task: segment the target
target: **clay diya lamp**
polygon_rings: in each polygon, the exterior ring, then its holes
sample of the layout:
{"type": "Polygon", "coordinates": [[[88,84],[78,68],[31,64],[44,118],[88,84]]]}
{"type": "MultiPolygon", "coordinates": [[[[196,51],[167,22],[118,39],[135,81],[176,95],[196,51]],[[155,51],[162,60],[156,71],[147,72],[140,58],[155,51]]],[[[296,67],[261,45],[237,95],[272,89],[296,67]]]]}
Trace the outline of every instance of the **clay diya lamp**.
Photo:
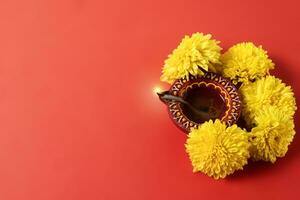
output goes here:
{"type": "Polygon", "coordinates": [[[160,100],[166,104],[168,109],[169,115],[173,122],[182,130],[187,133],[193,128],[197,128],[202,123],[211,119],[219,119],[224,122],[229,126],[236,123],[240,117],[241,109],[241,100],[236,86],[229,80],[215,73],[209,72],[205,72],[205,74],[200,77],[190,76],[188,80],[184,78],[175,81],[169,90],[158,94],[160,100]]]}

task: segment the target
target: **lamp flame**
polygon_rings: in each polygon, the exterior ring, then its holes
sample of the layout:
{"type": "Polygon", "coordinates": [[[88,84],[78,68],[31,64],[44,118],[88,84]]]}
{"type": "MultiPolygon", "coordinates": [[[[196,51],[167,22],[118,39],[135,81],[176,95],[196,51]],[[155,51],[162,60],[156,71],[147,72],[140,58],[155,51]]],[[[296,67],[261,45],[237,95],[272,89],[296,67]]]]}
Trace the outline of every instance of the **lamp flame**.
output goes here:
{"type": "Polygon", "coordinates": [[[153,88],[153,92],[156,96],[157,94],[158,93],[164,92],[162,91],[164,90],[160,87],[158,86],[156,86],[153,88]]]}

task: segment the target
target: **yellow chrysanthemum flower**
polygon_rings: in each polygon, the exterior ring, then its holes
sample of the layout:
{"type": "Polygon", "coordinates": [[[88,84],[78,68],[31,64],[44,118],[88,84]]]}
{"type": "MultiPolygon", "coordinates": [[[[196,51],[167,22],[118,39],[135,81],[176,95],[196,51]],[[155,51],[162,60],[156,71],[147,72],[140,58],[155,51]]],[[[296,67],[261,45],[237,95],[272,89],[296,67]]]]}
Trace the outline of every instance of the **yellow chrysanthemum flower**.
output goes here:
{"type": "Polygon", "coordinates": [[[260,112],[262,105],[269,106],[274,106],[276,107],[287,116],[291,118],[294,114],[296,109],[296,103],[293,92],[290,86],[288,86],[279,79],[272,76],[268,76],[263,78],[252,83],[247,84],[242,86],[240,90],[242,96],[243,102],[243,107],[242,111],[243,115],[248,123],[253,123],[254,117],[259,110],[260,112]]]}
{"type": "Polygon", "coordinates": [[[277,157],[282,157],[286,154],[289,145],[292,141],[295,133],[294,128],[294,124],[293,119],[288,116],[277,107],[271,106],[265,106],[256,114],[255,121],[258,126],[252,129],[250,138],[251,144],[250,150],[251,156],[254,160],[260,160],[269,161],[273,163],[275,162],[277,157]]]}
{"type": "Polygon", "coordinates": [[[165,62],[162,72],[161,80],[165,82],[171,83],[175,81],[176,79],[185,78],[189,79],[189,75],[200,75],[204,73],[198,68],[200,67],[207,71],[209,70],[214,70],[213,63],[219,63],[221,47],[218,45],[220,41],[212,40],[211,37],[213,37],[209,34],[205,35],[202,33],[194,33],[191,37],[185,36],[178,47],[169,55],[165,62]]]}
{"type": "Polygon", "coordinates": [[[186,150],[189,155],[191,161],[193,166],[193,171],[196,172],[200,171],[216,179],[223,178],[237,170],[242,169],[245,164],[247,164],[247,160],[250,154],[248,150],[249,146],[248,138],[248,134],[244,131],[235,125],[227,128],[225,124],[218,120],[217,119],[214,123],[211,119],[209,122],[205,122],[197,129],[192,130],[188,136],[186,144],[186,150]]]}
{"type": "Polygon", "coordinates": [[[233,80],[234,83],[241,82],[247,82],[250,80],[254,80],[262,77],[266,75],[269,71],[269,70],[274,68],[274,64],[271,59],[269,59],[266,51],[262,49],[262,46],[256,47],[251,41],[246,43],[240,43],[232,47],[226,52],[221,56],[221,60],[224,66],[223,69],[223,75],[233,80]]]}

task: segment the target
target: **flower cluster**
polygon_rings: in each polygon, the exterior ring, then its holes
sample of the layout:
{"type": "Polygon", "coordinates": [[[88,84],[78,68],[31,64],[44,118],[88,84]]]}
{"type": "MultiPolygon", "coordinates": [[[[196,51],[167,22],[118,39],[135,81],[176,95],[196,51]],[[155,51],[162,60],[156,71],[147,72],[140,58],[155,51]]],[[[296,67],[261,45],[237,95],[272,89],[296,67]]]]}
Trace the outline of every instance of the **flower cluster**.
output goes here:
{"type": "Polygon", "coordinates": [[[261,110],[257,111],[254,120],[257,125],[253,128],[250,134],[250,138],[251,144],[250,152],[253,160],[260,160],[269,161],[273,163],[276,161],[277,157],[282,157],[286,154],[289,145],[293,139],[295,133],[293,119],[288,115],[281,110],[280,107],[272,106],[262,106],[261,110]]]}
{"type": "Polygon", "coordinates": [[[290,86],[288,86],[279,79],[273,76],[268,75],[268,76],[262,78],[254,82],[247,84],[243,85],[240,89],[240,94],[242,95],[244,107],[242,111],[244,116],[246,120],[249,124],[254,124],[254,118],[261,109],[262,111],[262,107],[267,107],[274,106],[287,116],[292,118],[295,113],[296,109],[296,103],[293,92],[290,86]]]}
{"type": "Polygon", "coordinates": [[[218,45],[220,41],[212,40],[211,37],[213,37],[209,34],[205,35],[202,33],[194,33],[191,37],[185,36],[179,45],[168,57],[165,61],[163,68],[163,73],[161,77],[161,80],[168,83],[171,83],[178,79],[185,77],[188,81],[190,73],[192,75],[204,74],[200,69],[201,68],[207,71],[209,70],[214,70],[213,64],[220,63],[220,55],[221,47],[218,45]]]}
{"type": "Polygon", "coordinates": [[[235,125],[227,128],[225,124],[218,120],[214,122],[211,120],[202,125],[197,129],[192,130],[188,136],[186,144],[186,150],[192,162],[194,172],[200,171],[204,173],[217,179],[226,177],[227,175],[232,174],[235,170],[242,169],[245,164],[247,164],[247,161],[250,155],[248,150],[249,148],[248,138],[248,134],[240,128],[235,125]]]}
{"type": "Polygon", "coordinates": [[[218,73],[232,81],[232,83],[240,85],[239,91],[242,99],[242,117],[246,122],[246,127],[239,128],[236,124],[228,127],[218,119],[214,121],[210,120],[200,125],[189,133],[185,146],[193,167],[194,172],[202,172],[216,179],[223,178],[237,170],[243,169],[249,158],[255,161],[260,160],[267,161],[273,163],[280,157],[284,157],[295,134],[294,125],[294,115],[297,108],[294,94],[291,87],[282,82],[280,79],[270,75],[269,71],[274,68],[274,64],[265,51],[261,46],[256,46],[250,42],[237,44],[228,49],[225,53],[221,54],[221,47],[218,46],[219,42],[211,39],[211,35],[205,35],[201,33],[195,33],[191,37],[186,36],[180,44],[166,60],[163,69],[161,80],[172,84],[177,79],[185,78],[187,81],[190,75],[195,75],[200,76],[204,74],[203,70],[218,73]]]}
{"type": "Polygon", "coordinates": [[[268,58],[267,51],[263,50],[261,46],[257,47],[251,42],[245,43],[240,43],[230,48],[222,55],[221,60],[224,66],[223,72],[223,76],[230,78],[234,83],[241,82],[246,82],[255,80],[265,76],[265,75],[269,73],[269,70],[274,68],[274,64],[271,59],[268,58]]]}

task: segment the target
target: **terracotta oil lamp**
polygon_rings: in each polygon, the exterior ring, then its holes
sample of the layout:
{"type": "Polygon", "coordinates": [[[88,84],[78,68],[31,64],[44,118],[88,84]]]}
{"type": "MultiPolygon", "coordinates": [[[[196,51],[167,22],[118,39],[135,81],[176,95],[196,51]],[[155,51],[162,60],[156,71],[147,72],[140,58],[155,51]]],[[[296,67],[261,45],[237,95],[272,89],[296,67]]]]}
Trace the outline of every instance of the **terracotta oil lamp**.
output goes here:
{"type": "Polygon", "coordinates": [[[169,114],[174,123],[187,134],[193,128],[197,128],[202,123],[211,119],[219,119],[224,122],[229,126],[236,123],[238,121],[241,111],[241,100],[236,86],[229,80],[215,73],[209,72],[205,72],[205,74],[200,77],[190,76],[188,80],[184,78],[175,81],[169,91],[158,93],[160,100],[166,104],[168,109],[169,114]]]}

